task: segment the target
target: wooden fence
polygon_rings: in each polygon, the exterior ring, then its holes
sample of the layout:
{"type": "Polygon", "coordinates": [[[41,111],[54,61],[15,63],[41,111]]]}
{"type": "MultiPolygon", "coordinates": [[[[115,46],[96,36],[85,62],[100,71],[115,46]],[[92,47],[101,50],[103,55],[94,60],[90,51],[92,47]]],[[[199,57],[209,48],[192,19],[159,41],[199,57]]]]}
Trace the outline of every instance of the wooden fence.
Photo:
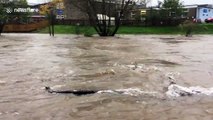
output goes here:
{"type": "Polygon", "coordinates": [[[4,26],[3,32],[30,32],[43,28],[48,26],[49,24],[49,22],[45,20],[43,21],[41,21],[36,23],[22,24],[8,24],[4,26]]]}

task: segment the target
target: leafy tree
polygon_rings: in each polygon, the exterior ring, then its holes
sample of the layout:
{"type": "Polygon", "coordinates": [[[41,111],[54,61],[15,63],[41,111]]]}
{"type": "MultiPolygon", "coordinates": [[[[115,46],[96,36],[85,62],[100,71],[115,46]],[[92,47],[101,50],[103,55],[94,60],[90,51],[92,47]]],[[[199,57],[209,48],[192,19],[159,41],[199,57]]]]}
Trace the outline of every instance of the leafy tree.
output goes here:
{"type": "MultiPolygon", "coordinates": [[[[15,12],[11,15],[13,20],[14,18],[17,22],[18,20],[18,23],[28,23],[30,14],[29,12],[15,12]]],[[[13,7],[27,8],[28,6],[27,0],[20,0],[18,1],[14,1],[11,3],[13,7]]]]}
{"type": "Polygon", "coordinates": [[[138,0],[69,0],[71,4],[72,4],[80,10],[86,13],[91,24],[100,36],[114,36],[118,30],[121,23],[121,19],[123,19],[126,15],[127,13],[138,0]]]}
{"type": "Polygon", "coordinates": [[[154,26],[159,25],[162,18],[161,15],[160,15],[158,10],[151,8],[150,9],[147,14],[146,19],[146,24],[149,25],[153,25],[154,26]]]}
{"type": "Polygon", "coordinates": [[[4,8],[3,7],[5,14],[3,14],[7,16],[7,20],[9,20],[6,22],[13,23],[24,23],[28,22],[29,15],[30,15],[28,11],[24,12],[17,12],[19,8],[26,8],[28,7],[27,0],[9,0],[11,1],[3,2],[0,1],[0,3],[4,8]]]}
{"type": "Polygon", "coordinates": [[[16,12],[15,13],[14,8],[26,8],[28,7],[27,0],[0,0],[0,35],[3,30],[4,25],[7,23],[24,23],[28,22],[28,18],[30,18],[27,16],[31,15],[27,12],[23,13],[22,11],[22,13],[16,12]]]}
{"type": "Polygon", "coordinates": [[[186,20],[181,24],[180,25],[180,26],[186,37],[192,37],[193,33],[193,32],[200,31],[205,31],[209,29],[205,26],[201,25],[198,24],[200,23],[196,23],[190,20],[186,20]]]}
{"type": "Polygon", "coordinates": [[[177,18],[182,16],[183,11],[183,7],[182,2],[181,4],[179,0],[164,0],[164,2],[163,2],[161,10],[162,10],[164,14],[161,14],[165,16],[163,17],[172,18],[177,18]]]}
{"type": "Polygon", "coordinates": [[[193,30],[196,26],[196,24],[189,20],[187,20],[182,23],[184,24],[181,24],[181,28],[182,28],[184,32],[186,37],[191,37],[192,36],[192,32],[193,30]]]}
{"type": "Polygon", "coordinates": [[[156,7],[152,7],[148,10],[146,18],[147,18],[147,24],[150,25],[178,25],[182,22],[181,19],[181,18],[183,14],[183,6],[181,2],[178,1],[180,0],[164,0],[163,2],[159,1],[156,7]]]}

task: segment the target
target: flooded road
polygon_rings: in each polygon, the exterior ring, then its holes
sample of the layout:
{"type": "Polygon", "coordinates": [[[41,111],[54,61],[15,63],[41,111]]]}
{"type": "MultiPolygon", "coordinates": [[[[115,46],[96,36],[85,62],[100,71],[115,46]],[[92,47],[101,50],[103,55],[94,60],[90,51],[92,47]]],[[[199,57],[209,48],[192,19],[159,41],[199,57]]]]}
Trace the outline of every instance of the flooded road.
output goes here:
{"type": "Polygon", "coordinates": [[[213,87],[213,35],[199,35],[188,38],[182,36],[164,35],[129,35],[107,38],[96,37],[86,38],[81,36],[67,35],[58,35],[54,38],[47,35],[39,34],[3,34],[0,38],[0,120],[104,120],[213,120],[213,96],[207,96],[199,95],[180,97],[169,97],[165,94],[170,83],[173,82],[185,87],[196,86],[207,88],[213,87]],[[98,91],[124,89],[138,89],[154,94],[124,94],[104,92],[100,94],[93,94],[81,96],[76,96],[72,94],[50,94],[43,88],[47,86],[55,89],[70,90],[94,90],[98,91]]]}

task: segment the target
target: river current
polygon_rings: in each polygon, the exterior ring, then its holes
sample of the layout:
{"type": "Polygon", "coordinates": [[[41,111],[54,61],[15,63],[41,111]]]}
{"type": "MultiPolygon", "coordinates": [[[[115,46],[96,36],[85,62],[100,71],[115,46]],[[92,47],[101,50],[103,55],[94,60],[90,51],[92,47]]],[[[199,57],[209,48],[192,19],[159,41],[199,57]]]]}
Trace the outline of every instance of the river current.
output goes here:
{"type": "Polygon", "coordinates": [[[189,38],[179,35],[119,35],[115,37],[91,37],[87,38],[82,36],[68,35],[56,35],[56,37],[50,37],[45,34],[3,34],[0,38],[0,119],[5,120],[83,120],[87,119],[90,120],[213,120],[213,98],[212,94],[200,95],[168,96],[169,86],[174,83],[185,88],[200,88],[211,91],[213,84],[213,35],[195,35],[189,38]],[[72,90],[89,90],[100,91],[96,93],[79,96],[71,94],[64,94],[50,93],[45,90],[47,86],[57,91],[72,90]]]}

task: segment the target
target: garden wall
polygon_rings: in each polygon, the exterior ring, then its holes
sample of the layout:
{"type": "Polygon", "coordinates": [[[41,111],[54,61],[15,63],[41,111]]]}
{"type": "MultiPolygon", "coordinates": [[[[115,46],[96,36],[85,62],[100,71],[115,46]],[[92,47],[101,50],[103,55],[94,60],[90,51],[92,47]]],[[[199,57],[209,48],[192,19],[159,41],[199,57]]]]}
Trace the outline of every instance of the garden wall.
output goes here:
{"type": "Polygon", "coordinates": [[[8,24],[4,26],[3,32],[30,32],[43,28],[48,26],[49,24],[49,22],[45,20],[43,21],[41,21],[36,23],[22,24],[8,24]]]}

